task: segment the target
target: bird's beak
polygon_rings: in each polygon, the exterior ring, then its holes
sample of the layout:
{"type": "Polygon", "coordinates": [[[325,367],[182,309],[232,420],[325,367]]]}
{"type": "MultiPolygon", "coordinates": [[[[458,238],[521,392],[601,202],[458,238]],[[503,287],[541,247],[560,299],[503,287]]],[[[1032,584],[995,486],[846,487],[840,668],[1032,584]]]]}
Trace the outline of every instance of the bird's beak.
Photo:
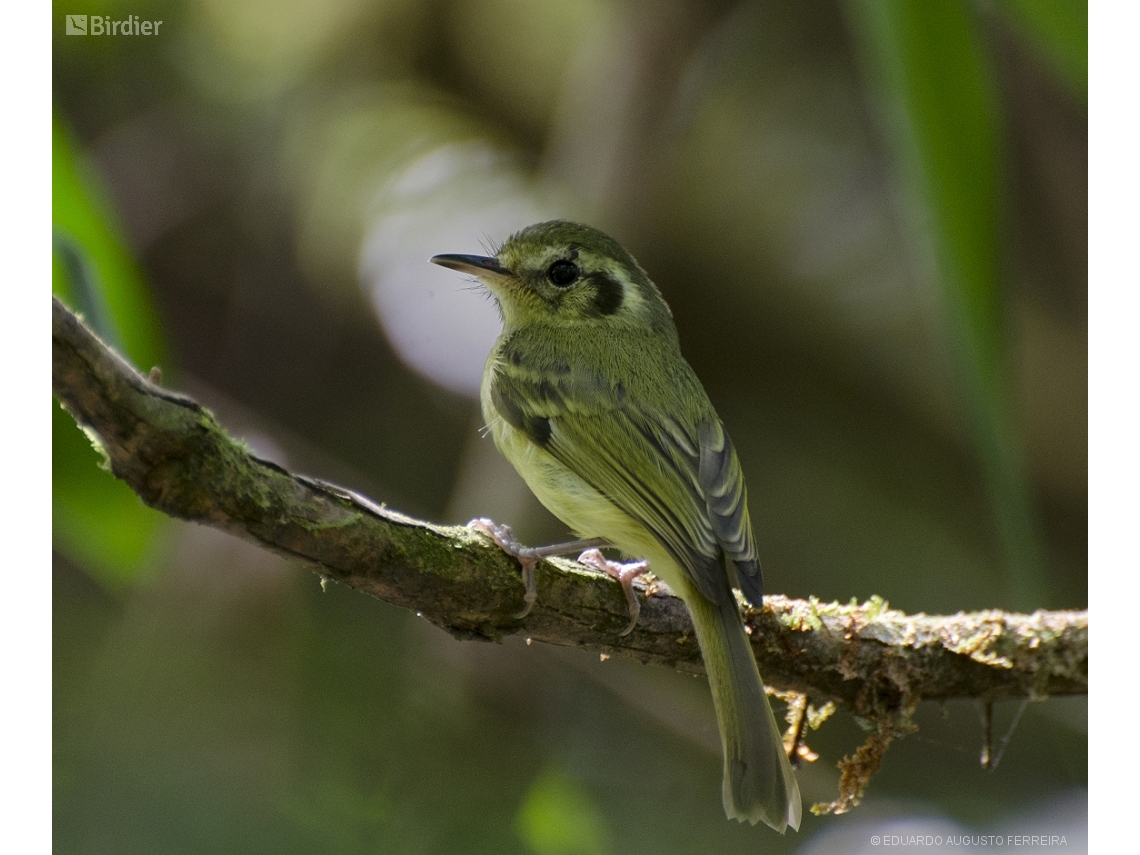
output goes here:
{"type": "Polygon", "coordinates": [[[430,261],[445,267],[465,273],[481,276],[509,276],[512,272],[501,266],[497,258],[472,255],[454,254],[442,254],[433,256],[430,261]]]}

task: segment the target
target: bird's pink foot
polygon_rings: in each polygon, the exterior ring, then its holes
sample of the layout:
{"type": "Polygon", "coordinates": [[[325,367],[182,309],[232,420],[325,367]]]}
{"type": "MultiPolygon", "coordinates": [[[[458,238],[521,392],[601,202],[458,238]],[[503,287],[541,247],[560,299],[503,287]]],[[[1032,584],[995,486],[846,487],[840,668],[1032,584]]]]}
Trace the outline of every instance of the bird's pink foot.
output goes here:
{"type": "Polygon", "coordinates": [[[579,563],[592,567],[605,573],[618,580],[621,585],[629,607],[630,622],[618,635],[623,636],[628,635],[636,626],[640,612],[640,605],[633,588],[633,581],[649,571],[647,562],[643,561],[625,564],[607,559],[598,548],[593,548],[582,553],[578,559],[579,563]]]}
{"type": "Polygon", "coordinates": [[[532,609],[537,599],[537,590],[535,578],[535,569],[541,556],[537,550],[523,546],[515,539],[509,525],[494,523],[490,518],[475,518],[468,523],[467,527],[485,534],[491,538],[503,551],[517,559],[522,569],[522,576],[525,588],[524,597],[524,608],[512,617],[519,619],[526,617],[532,609]]]}

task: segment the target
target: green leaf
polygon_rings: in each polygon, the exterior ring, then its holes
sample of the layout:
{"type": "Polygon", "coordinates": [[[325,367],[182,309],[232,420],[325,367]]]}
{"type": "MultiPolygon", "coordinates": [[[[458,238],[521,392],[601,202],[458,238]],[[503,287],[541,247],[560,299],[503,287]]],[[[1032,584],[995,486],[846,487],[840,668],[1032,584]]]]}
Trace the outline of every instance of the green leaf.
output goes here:
{"type": "Polygon", "coordinates": [[[1005,0],[998,6],[1030,42],[1040,57],[1082,101],[1087,101],[1088,71],[1088,9],[1086,0],[1005,0]]]}
{"type": "Polygon", "coordinates": [[[885,110],[887,136],[897,152],[904,184],[916,203],[924,239],[932,248],[945,311],[947,335],[993,508],[996,533],[1004,555],[1011,607],[1030,609],[1046,605],[1047,596],[1032,508],[1019,454],[1011,430],[998,251],[1000,131],[995,79],[976,25],[963,0],[854,0],[850,6],[860,49],[879,86],[885,110]]]}
{"type": "Polygon", "coordinates": [[[108,338],[136,365],[146,369],[163,361],[165,351],[158,316],[138,267],[127,249],[109,202],[96,175],[86,167],[62,121],[57,116],[53,122],[53,160],[52,213],[55,250],[53,257],[53,292],[78,311],[94,312],[102,317],[85,317],[89,324],[95,324],[97,333],[108,338]],[[76,281],[77,265],[90,280],[86,283],[76,281]],[[110,329],[96,327],[108,320],[114,324],[110,329]],[[85,286],[91,293],[83,293],[85,286]]]}
{"type": "MultiPolygon", "coordinates": [[[[141,274],[126,248],[107,203],[93,175],[87,173],[66,128],[57,118],[53,123],[53,292],[83,314],[99,335],[145,369],[163,363],[164,348],[157,316],[141,274]]],[[[117,588],[137,577],[167,521],[162,515],[145,506],[131,490],[105,470],[100,454],[70,416],[55,405],[52,422],[53,546],[110,588],[117,588]]]]}

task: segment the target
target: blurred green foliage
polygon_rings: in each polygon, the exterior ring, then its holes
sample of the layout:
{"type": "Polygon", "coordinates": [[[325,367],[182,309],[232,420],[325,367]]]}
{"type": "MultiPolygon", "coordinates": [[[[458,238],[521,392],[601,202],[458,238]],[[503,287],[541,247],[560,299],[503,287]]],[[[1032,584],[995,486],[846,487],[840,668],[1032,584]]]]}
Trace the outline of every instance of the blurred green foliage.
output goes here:
{"type": "Polygon", "coordinates": [[[999,5],[1017,25],[1025,29],[1026,43],[1050,64],[1076,97],[1087,103],[1088,69],[1088,3],[1071,0],[1004,0],[999,5]]]}
{"type": "Polygon", "coordinates": [[[550,769],[534,781],[520,809],[517,822],[520,837],[536,855],[603,855],[611,850],[604,821],[590,795],[557,770],[550,769]]]}
{"type": "MultiPolygon", "coordinates": [[[[53,123],[52,211],[55,242],[52,265],[52,291],[81,314],[103,338],[141,366],[164,365],[160,325],[146,286],[114,226],[110,205],[97,193],[97,178],[85,173],[78,153],[59,117],[53,123]]],[[[132,491],[104,470],[102,456],[65,411],[53,405],[53,527],[55,546],[110,586],[119,587],[141,572],[166,518],[146,507],[132,491]]]]}
{"type": "MultiPolygon", "coordinates": [[[[53,287],[144,370],[160,364],[166,384],[195,394],[258,453],[422,516],[451,523],[489,513],[533,543],[565,535],[488,446],[471,392],[497,319],[483,297],[425,261],[436,252],[473,252],[542,216],[587,219],[625,243],[667,295],[688,357],[731,431],[745,469],[768,590],[827,599],[878,594],[906,611],[1083,605],[1086,597],[1086,10],[1084,2],[804,0],[631,3],[612,0],[352,0],[100,2],[88,13],[164,20],[159,38],[64,37],[62,6],[54,8],[53,287]]],[[[716,727],[703,681],[512,641],[500,646],[463,644],[351,590],[322,591],[305,570],[214,532],[160,519],[98,466],[98,454],[58,407],[53,425],[55,845],[62,852],[730,852],[851,851],[831,835],[860,823],[912,817],[980,832],[1082,790],[1087,758],[1083,699],[1030,705],[994,774],[979,771],[980,729],[972,702],[919,710],[920,733],[893,746],[862,807],[845,819],[806,818],[801,834],[782,837],[722,819],[716,727]]],[[[837,761],[864,737],[856,722],[839,714],[810,740],[823,759],[799,772],[807,803],[834,797],[837,761]]],[[[1003,704],[994,729],[1008,727],[1016,710],[1003,704]]]]}
{"type": "Polygon", "coordinates": [[[878,70],[887,104],[893,107],[891,131],[929,230],[946,308],[948,333],[989,490],[1003,550],[1008,596],[1018,609],[1030,610],[1049,600],[1032,507],[1010,423],[1007,354],[999,260],[999,133],[994,78],[968,8],[956,0],[903,0],[891,3],[868,0],[853,5],[866,42],[865,53],[878,70]]]}

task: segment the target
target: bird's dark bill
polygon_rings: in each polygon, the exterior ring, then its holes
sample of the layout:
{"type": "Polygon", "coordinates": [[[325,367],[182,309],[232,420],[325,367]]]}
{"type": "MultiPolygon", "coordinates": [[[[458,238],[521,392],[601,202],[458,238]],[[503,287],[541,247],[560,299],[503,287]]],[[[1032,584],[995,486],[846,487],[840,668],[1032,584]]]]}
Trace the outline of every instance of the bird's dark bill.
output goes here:
{"type": "Polygon", "coordinates": [[[443,254],[433,256],[430,261],[445,267],[462,272],[477,275],[484,275],[488,273],[500,275],[509,275],[510,271],[501,266],[497,258],[472,255],[456,254],[443,254]]]}

